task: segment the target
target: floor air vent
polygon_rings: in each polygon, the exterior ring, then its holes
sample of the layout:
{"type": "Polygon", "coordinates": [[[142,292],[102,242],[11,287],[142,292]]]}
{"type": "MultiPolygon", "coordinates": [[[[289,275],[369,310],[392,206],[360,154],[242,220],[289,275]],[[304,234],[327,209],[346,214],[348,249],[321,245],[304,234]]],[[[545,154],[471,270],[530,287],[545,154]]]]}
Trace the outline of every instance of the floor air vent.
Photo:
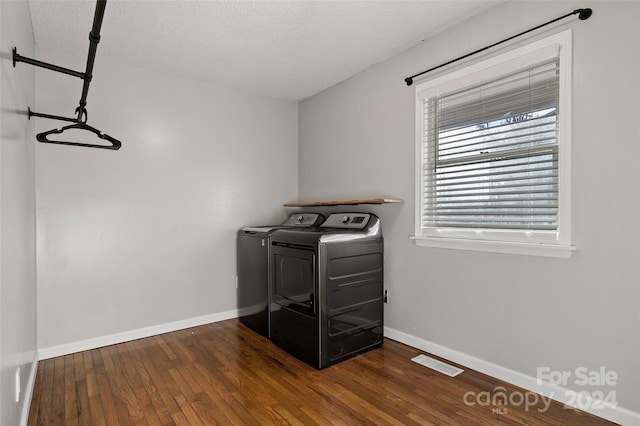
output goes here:
{"type": "Polygon", "coordinates": [[[432,358],[425,355],[419,355],[411,359],[412,361],[442,373],[451,377],[454,377],[465,371],[461,369],[444,363],[432,358]]]}

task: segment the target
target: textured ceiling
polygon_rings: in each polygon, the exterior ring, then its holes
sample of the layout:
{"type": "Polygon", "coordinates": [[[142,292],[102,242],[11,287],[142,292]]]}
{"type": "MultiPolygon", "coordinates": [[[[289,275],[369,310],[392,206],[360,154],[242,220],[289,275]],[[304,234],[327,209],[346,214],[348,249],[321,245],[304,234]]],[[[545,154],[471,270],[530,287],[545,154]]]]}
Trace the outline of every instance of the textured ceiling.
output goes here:
{"type": "MultiPolygon", "coordinates": [[[[376,63],[383,61],[465,19],[494,5],[495,1],[180,1],[140,1],[110,0],[107,5],[97,55],[131,65],[149,67],[194,79],[219,83],[251,92],[288,100],[303,99],[352,76],[376,63]]],[[[95,5],[94,1],[30,0],[30,5],[36,43],[42,49],[76,50],[86,54],[95,5]]]]}

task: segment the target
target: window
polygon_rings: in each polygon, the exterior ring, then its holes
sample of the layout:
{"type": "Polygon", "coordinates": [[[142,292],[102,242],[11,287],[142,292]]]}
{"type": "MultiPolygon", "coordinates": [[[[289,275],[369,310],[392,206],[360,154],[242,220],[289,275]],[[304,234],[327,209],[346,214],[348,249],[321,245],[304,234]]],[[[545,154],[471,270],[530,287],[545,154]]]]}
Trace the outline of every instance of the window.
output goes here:
{"type": "Polygon", "coordinates": [[[421,245],[488,251],[567,257],[573,248],[570,244],[570,120],[571,32],[565,32],[416,86],[417,104],[417,125],[416,242],[421,245]]]}

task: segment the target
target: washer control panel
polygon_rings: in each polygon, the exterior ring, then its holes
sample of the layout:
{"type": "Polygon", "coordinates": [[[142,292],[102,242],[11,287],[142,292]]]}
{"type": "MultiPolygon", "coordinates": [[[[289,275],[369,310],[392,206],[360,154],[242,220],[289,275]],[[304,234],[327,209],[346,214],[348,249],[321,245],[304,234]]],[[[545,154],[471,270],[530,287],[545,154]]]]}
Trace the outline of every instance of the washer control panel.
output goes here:
{"type": "Polygon", "coordinates": [[[315,213],[292,213],[289,217],[284,223],[283,225],[290,226],[296,226],[307,227],[319,225],[324,219],[322,215],[315,213]]]}
{"type": "Polygon", "coordinates": [[[327,219],[321,226],[327,228],[356,229],[364,229],[368,223],[371,215],[364,213],[336,213],[330,215],[327,219]]]}

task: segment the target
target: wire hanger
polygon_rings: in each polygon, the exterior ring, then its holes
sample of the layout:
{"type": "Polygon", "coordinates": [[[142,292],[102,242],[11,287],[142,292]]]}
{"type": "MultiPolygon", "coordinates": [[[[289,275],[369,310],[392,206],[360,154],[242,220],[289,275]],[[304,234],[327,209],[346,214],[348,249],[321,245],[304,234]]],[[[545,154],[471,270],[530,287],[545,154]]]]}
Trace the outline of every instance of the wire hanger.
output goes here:
{"type": "MultiPolygon", "coordinates": [[[[33,116],[57,120],[73,122],[74,124],[63,127],[59,129],[55,129],[37,134],[36,138],[39,142],[66,145],[117,150],[121,147],[121,142],[118,140],[87,124],[87,112],[85,108],[83,115],[84,120],[78,121],[78,118],[70,118],[34,112],[28,107],[28,115],[29,119],[33,116]],[[54,134],[60,134],[69,129],[76,129],[85,130],[93,133],[101,139],[105,140],[111,143],[111,145],[99,145],[68,141],[61,141],[48,139],[48,136],[54,134]]],[[[79,107],[76,110],[78,113],[79,107]]]]}
{"type": "MultiPolygon", "coordinates": [[[[82,122],[76,122],[73,124],[65,126],[59,129],[54,129],[37,134],[36,138],[39,142],[66,145],[86,147],[99,148],[117,150],[121,147],[121,142],[118,140],[87,124],[86,125],[86,120],[82,122]],[[85,130],[93,133],[103,140],[105,140],[111,143],[111,145],[100,145],[76,142],[54,140],[48,139],[48,135],[59,134],[71,129],[85,130]]],[[[44,114],[34,113],[29,108],[28,112],[29,118],[32,116],[41,116],[44,114]]],[[[51,116],[50,115],[44,118],[57,119],[51,116]]],[[[86,109],[85,111],[85,118],[86,116],[86,109]]]]}
{"type": "Polygon", "coordinates": [[[23,62],[62,73],[80,78],[84,81],[82,93],[78,108],[76,108],[76,118],[70,118],[53,115],[33,112],[28,108],[28,114],[29,120],[32,116],[58,120],[72,122],[73,124],[37,134],[36,138],[39,142],[66,145],[115,150],[119,150],[122,145],[120,141],[87,124],[87,112],[86,108],[88,91],[90,83],[92,79],[92,73],[97,47],[100,40],[100,31],[106,5],[106,0],[97,0],[92,29],[89,35],[90,44],[88,53],[86,69],[84,73],[72,70],[22,56],[17,53],[17,48],[13,47],[13,66],[15,67],[17,62],[23,62]],[[96,135],[101,139],[110,143],[110,145],[105,145],[48,139],[48,135],[61,134],[68,130],[76,129],[90,132],[96,135]]]}
{"type": "Polygon", "coordinates": [[[121,146],[121,142],[116,139],[85,123],[77,123],[71,125],[65,126],[59,129],[55,129],[37,134],[36,137],[39,142],[57,144],[77,146],[109,149],[118,150],[121,146]],[[70,129],[74,129],[87,130],[96,134],[100,138],[108,141],[112,144],[110,146],[66,141],[51,140],[46,137],[52,134],[60,134],[70,129]]]}

